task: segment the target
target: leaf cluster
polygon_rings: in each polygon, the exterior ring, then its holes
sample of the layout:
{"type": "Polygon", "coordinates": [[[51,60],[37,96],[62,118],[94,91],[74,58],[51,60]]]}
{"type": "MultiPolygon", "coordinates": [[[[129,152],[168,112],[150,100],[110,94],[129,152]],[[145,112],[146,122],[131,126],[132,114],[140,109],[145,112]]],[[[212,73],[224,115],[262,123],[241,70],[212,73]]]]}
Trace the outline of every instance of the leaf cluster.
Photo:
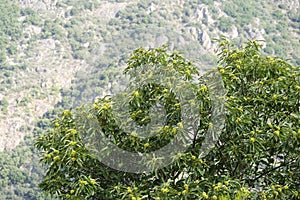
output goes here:
{"type": "MultiPolygon", "coordinates": [[[[243,46],[237,47],[228,40],[221,40],[218,53],[219,59],[219,65],[216,70],[220,73],[226,90],[226,123],[218,142],[212,150],[204,157],[200,157],[200,152],[205,134],[208,128],[214,125],[211,121],[212,100],[209,94],[209,88],[201,76],[197,85],[191,84],[190,89],[195,91],[201,113],[198,118],[199,122],[192,144],[187,151],[176,155],[173,163],[162,169],[156,169],[150,173],[134,174],[122,172],[109,168],[103,164],[85,147],[80,133],[81,127],[76,122],[76,116],[80,111],[85,116],[96,117],[99,130],[103,133],[115,144],[121,148],[134,152],[150,152],[162,147],[172,140],[182,126],[181,121],[182,109],[178,96],[171,87],[166,87],[159,84],[141,84],[139,76],[143,75],[140,70],[147,66],[154,72],[156,68],[179,75],[184,81],[192,82],[192,76],[198,74],[197,69],[177,52],[170,53],[163,47],[146,50],[141,48],[134,51],[128,62],[125,72],[129,74],[132,80],[131,87],[134,83],[138,86],[135,91],[129,92],[131,119],[136,121],[139,127],[149,123],[149,109],[154,106],[155,102],[162,101],[169,117],[164,125],[151,137],[144,139],[139,138],[137,134],[129,133],[119,128],[113,112],[114,105],[110,98],[99,99],[94,105],[87,110],[78,110],[76,115],[68,110],[64,111],[61,116],[55,120],[51,129],[37,140],[36,145],[45,154],[40,160],[49,168],[40,186],[44,191],[63,199],[295,199],[299,197],[300,135],[300,111],[299,98],[300,94],[299,67],[292,66],[283,60],[269,56],[265,57],[260,55],[261,45],[256,41],[249,41],[243,46]]],[[[151,77],[151,73],[145,74],[151,77]]]]}

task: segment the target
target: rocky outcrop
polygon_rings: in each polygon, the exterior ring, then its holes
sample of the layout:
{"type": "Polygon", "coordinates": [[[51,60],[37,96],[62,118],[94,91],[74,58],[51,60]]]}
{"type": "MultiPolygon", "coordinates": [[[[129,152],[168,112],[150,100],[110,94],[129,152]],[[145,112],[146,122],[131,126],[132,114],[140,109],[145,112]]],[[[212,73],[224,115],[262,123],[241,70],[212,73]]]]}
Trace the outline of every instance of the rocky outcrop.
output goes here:
{"type": "Polygon", "coordinates": [[[108,20],[114,18],[116,14],[119,10],[123,9],[131,3],[126,2],[118,3],[105,2],[107,3],[103,3],[102,6],[97,9],[93,14],[96,17],[100,17],[101,20],[106,19],[104,20],[108,20]]]}
{"type": "Polygon", "coordinates": [[[203,4],[201,4],[196,8],[195,13],[194,15],[196,20],[200,22],[201,22],[205,21],[208,25],[211,24],[215,23],[214,22],[213,18],[210,12],[209,11],[207,6],[203,4]]]}
{"type": "Polygon", "coordinates": [[[205,30],[199,30],[199,34],[198,39],[201,45],[206,49],[210,49],[211,47],[211,40],[208,34],[205,30]]]}
{"type": "Polygon", "coordinates": [[[36,10],[49,10],[56,9],[56,5],[58,1],[59,0],[19,0],[19,4],[23,7],[30,7],[36,10]]]}

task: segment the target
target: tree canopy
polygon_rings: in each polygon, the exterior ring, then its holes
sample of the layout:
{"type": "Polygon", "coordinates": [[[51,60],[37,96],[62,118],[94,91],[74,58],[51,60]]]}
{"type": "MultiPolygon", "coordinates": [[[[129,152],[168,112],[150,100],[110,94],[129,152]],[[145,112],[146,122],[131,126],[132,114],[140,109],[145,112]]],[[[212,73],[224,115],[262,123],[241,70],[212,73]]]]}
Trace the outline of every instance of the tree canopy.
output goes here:
{"type": "MultiPolygon", "coordinates": [[[[137,88],[127,92],[129,114],[128,120],[140,127],[147,126],[155,117],[151,116],[151,108],[161,103],[165,113],[164,123],[146,137],[139,137],[139,133],[126,131],[121,128],[114,111],[114,98],[110,96],[98,99],[93,105],[80,107],[74,111],[66,110],[53,121],[53,126],[42,136],[36,140],[36,147],[42,151],[41,161],[46,165],[48,170],[40,186],[48,194],[64,199],[207,199],[299,199],[300,169],[300,72],[299,67],[292,66],[285,61],[275,57],[260,55],[261,45],[256,41],[250,41],[239,47],[226,40],[220,40],[218,53],[219,59],[217,68],[210,72],[214,75],[220,75],[226,94],[221,92],[220,96],[224,95],[224,123],[217,141],[207,154],[201,155],[207,131],[214,126],[214,105],[211,86],[194,64],[186,59],[178,52],[171,52],[164,46],[153,49],[138,48],[127,62],[126,74],[130,77],[130,87],[137,88]],[[111,168],[100,161],[84,139],[87,135],[104,134],[113,145],[130,152],[150,153],[165,146],[176,139],[176,137],[185,126],[183,122],[186,110],[174,86],[158,82],[143,84],[141,76],[152,76],[157,67],[162,73],[173,74],[177,81],[187,84],[188,88],[183,87],[178,90],[189,90],[197,105],[198,113],[196,117],[197,125],[192,136],[192,142],[184,152],[178,153],[172,158],[172,162],[166,166],[141,173],[132,173],[111,168]],[[98,122],[95,127],[86,131],[78,119],[80,115],[98,122]],[[142,73],[145,66],[153,73],[142,73]]],[[[166,81],[172,76],[166,76],[166,81]]],[[[104,148],[97,151],[105,151],[104,148]]]]}

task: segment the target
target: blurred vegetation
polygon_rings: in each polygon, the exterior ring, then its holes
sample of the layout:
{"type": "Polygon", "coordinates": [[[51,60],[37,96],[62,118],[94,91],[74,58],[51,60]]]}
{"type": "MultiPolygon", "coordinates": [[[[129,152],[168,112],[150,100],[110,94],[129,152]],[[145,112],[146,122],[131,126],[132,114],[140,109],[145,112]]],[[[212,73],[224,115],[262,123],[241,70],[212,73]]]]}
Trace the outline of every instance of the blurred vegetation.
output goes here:
{"type": "Polygon", "coordinates": [[[16,43],[15,43],[22,35],[22,28],[21,24],[18,20],[19,14],[20,14],[20,10],[18,6],[11,1],[7,0],[1,0],[0,3],[0,19],[1,17],[0,26],[0,63],[4,62],[7,54],[13,55],[12,54],[16,53],[16,43]]]}
{"type": "Polygon", "coordinates": [[[38,183],[40,182],[44,172],[42,165],[39,163],[38,154],[33,147],[33,135],[28,135],[20,145],[11,152],[3,151],[5,152],[0,152],[0,199],[12,199],[16,200],[31,199],[45,199],[44,195],[40,191],[38,187],[38,183]]]}

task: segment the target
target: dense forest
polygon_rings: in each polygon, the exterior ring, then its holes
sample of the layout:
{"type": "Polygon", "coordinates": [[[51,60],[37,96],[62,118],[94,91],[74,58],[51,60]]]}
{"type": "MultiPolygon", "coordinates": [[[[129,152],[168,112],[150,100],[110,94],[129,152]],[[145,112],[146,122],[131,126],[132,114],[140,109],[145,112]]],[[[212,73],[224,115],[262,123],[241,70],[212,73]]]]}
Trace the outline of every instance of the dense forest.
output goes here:
{"type": "Polygon", "coordinates": [[[33,146],[34,140],[48,129],[53,119],[64,109],[72,109],[84,103],[92,103],[97,97],[115,93],[121,89],[127,79],[122,73],[127,59],[132,50],[138,47],[156,47],[162,44],[167,44],[173,49],[181,51],[185,57],[198,64],[201,69],[214,67],[216,63],[215,49],[217,45],[214,38],[226,37],[237,43],[251,39],[262,40],[264,45],[262,50],[265,55],[275,55],[283,59],[288,59],[291,64],[300,65],[299,33],[300,27],[299,2],[283,0],[251,1],[220,1],[202,0],[174,1],[142,0],[138,1],[128,0],[42,0],[0,0],[0,122],[0,199],[46,199],[37,187],[44,173],[44,168],[39,162],[39,155],[33,146]]]}

